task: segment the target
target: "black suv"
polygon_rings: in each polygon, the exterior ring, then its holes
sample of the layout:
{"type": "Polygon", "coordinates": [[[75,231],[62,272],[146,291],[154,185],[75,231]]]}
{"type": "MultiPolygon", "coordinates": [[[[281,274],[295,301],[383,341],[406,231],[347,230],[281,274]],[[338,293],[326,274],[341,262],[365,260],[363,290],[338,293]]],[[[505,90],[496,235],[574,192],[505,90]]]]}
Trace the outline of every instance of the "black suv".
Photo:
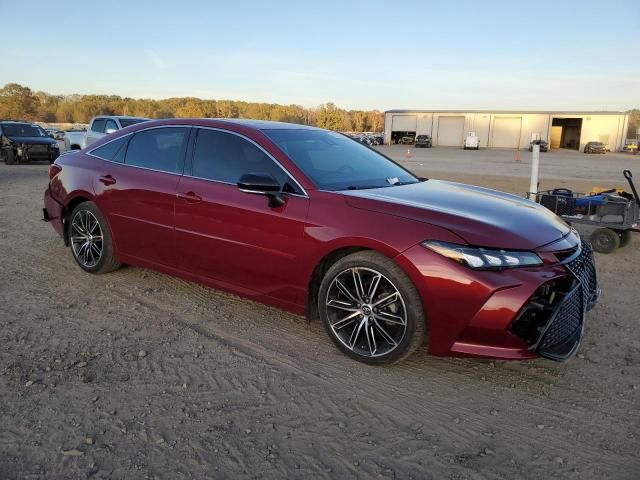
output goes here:
{"type": "Polygon", "coordinates": [[[540,152],[547,152],[548,150],[548,143],[544,140],[532,140],[529,145],[529,152],[533,152],[533,146],[537,144],[538,145],[540,146],[540,152]]]}
{"type": "Polygon", "coordinates": [[[1,159],[7,164],[14,164],[21,161],[40,160],[47,160],[52,164],[60,154],[58,143],[39,126],[27,122],[9,121],[0,121],[0,151],[1,159]]]}
{"type": "Polygon", "coordinates": [[[430,135],[418,135],[416,138],[415,142],[415,146],[416,148],[421,147],[428,148],[432,147],[432,139],[430,135]]]}

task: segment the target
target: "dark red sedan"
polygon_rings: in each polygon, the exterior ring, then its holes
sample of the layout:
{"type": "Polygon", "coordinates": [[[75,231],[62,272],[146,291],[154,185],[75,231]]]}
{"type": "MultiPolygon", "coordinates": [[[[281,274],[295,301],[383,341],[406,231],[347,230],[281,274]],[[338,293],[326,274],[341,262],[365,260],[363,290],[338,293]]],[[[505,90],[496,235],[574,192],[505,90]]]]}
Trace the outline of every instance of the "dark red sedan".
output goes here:
{"type": "Polygon", "coordinates": [[[331,340],[351,358],[370,363],[388,363],[407,357],[427,338],[429,351],[435,355],[459,355],[519,359],[541,356],[565,361],[577,351],[583,334],[585,314],[597,301],[599,292],[591,249],[566,223],[545,208],[524,199],[488,189],[418,177],[376,151],[338,133],[292,124],[243,120],[177,119],[142,123],[110,135],[85,150],[61,156],[50,169],[50,182],[44,197],[44,216],[64,239],[79,267],[90,273],[106,273],[126,264],[151,268],[199,282],[313,318],[320,317],[331,340]]]}

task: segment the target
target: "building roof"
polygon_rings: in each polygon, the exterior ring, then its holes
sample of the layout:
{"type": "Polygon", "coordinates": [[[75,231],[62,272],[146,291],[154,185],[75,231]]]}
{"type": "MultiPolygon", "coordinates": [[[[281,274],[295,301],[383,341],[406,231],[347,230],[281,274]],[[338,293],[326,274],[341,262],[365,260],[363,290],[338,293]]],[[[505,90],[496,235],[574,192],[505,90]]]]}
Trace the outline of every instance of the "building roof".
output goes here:
{"type": "Polygon", "coordinates": [[[385,114],[390,113],[473,113],[487,113],[510,114],[548,114],[571,115],[626,115],[626,112],[618,111],[570,111],[542,110],[538,111],[532,110],[475,110],[471,109],[467,110],[452,110],[434,109],[430,110],[412,109],[391,109],[384,112],[385,114]]]}

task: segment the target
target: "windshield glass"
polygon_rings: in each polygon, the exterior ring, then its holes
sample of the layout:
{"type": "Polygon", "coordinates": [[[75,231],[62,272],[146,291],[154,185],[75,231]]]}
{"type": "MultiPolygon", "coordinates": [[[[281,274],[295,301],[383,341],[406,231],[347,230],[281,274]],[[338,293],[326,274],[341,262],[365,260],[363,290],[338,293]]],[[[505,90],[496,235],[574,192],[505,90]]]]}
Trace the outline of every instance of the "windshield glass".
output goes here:
{"type": "Polygon", "coordinates": [[[5,135],[9,137],[44,137],[48,136],[44,130],[40,127],[35,125],[27,124],[3,124],[2,129],[5,135]]]}
{"type": "Polygon", "coordinates": [[[146,121],[147,121],[147,119],[141,118],[120,118],[120,123],[123,129],[124,128],[125,128],[132,125],[146,121]]]}
{"type": "Polygon", "coordinates": [[[325,190],[338,190],[387,187],[408,183],[417,183],[419,179],[401,167],[377,152],[339,133],[321,130],[291,129],[277,129],[263,131],[314,183],[319,188],[325,190]]]}

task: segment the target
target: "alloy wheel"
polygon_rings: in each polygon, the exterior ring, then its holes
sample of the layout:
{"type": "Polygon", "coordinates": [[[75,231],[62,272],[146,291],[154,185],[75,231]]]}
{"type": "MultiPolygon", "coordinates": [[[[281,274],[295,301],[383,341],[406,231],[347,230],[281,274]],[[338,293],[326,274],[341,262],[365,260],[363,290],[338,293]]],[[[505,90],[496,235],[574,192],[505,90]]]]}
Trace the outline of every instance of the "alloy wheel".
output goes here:
{"type": "Polygon", "coordinates": [[[94,214],[87,210],[79,210],[73,217],[71,224],[70,238],[74,255],[79,262],[86,268],[92,268],[96,266],[102,257],[103,251],[103,240],[102,231],[99,223],[94,214]]]}
{"type": "Polygon", "coordinates": [[[361,267],[353,267],[340,272],[333,280],[327,292],[325,302],[330,327],[334,335],[343,345],[354,353],[366,357],[377,357],[389,354],[399,346],[407,332],[407,312],[403,297],[397,287],[384,275],[373,269],[361,267]]]}

